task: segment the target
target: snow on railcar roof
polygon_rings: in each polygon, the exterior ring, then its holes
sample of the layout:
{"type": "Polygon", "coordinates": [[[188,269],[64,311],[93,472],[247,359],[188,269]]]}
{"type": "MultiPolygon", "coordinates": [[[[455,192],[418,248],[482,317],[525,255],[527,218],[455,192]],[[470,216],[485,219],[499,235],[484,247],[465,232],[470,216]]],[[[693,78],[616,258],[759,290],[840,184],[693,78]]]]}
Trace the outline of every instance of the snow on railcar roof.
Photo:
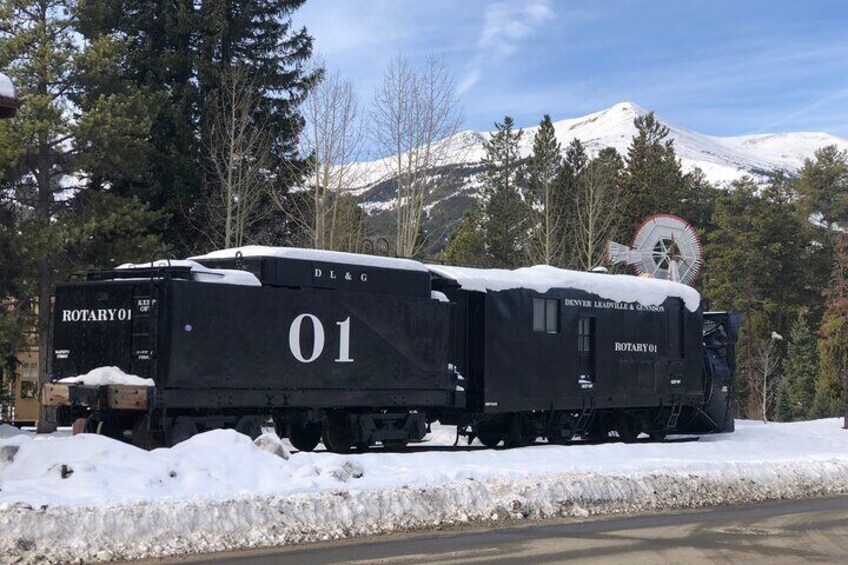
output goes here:
{"type": "Polygon", "coordinates": [[[115,267],[120,270],[143,269],[162,267],[189,267],[196,281],[203,282],[226,284],[246,286],[262,286],[258,278],[252,273],[245,271],[230,269],[215,269],[206,267],[192,260],[158,260],[154,262],[139,264],[128,263],[115,267]]]}
{"type": "Polygon", "coordinates": [[[190,257],[191,260],[205,260],[234,258],[239,251],[243,257],[272,257],[301,260],[348,264],[352,265],[424,272],[429,271],[425,265],[416,260],[343,252],[312,249],[250,245],[242,247],[214,251],[204,255],[190,257]]]}
{"type": "Polygon", "coordinates": [[[433,274],[455,281],[465,290],[484,292],[524,288],[543,293],[555,288],[575,289],[594,294],[604,299],[620,302],[636,302],[648,306],[660,305],[669,297],[681,298],[689,311],[696,311],[700,304],[700,295],[695,289],[680,283],[658,279],[652,279],[627,275],[615,275],[566,270],[544,265],[520,268],[514,270],[494,269],[481,269],[435,265],[426,265],[433,274]]]}

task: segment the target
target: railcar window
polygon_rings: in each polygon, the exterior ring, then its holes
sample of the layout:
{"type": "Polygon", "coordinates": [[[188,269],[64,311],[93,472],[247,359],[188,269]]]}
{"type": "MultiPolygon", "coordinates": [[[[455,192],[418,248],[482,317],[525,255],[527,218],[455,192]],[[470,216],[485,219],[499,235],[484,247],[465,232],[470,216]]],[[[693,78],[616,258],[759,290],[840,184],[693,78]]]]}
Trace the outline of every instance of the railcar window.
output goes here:
{"type": "Polygon", "coordinates": [[[559,304],[558,300],[552,299],[533,299],[533,331],[543,333],[554,334],[559,333],[559,304]]]}

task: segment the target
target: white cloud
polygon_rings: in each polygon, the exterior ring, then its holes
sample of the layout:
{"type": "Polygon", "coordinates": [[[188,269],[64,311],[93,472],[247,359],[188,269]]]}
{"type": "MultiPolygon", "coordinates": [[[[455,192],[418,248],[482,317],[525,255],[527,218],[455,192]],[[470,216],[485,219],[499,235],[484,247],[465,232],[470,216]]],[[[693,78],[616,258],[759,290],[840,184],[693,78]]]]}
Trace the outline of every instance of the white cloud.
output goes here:
{"type": "Polygon", "coordinates": [[[484,23],[482,31],[477,42],[476,54],[470,63],[459,86],[460,94],[471,88],[481,79],[484,67],[503,60],[517,52],[523,40],[532,37],[540,26],[554,17],[554,12],[547,0],[535,0],[521,4],[512,2],[498,2],[487,7],[484,14],[484,23]]]}

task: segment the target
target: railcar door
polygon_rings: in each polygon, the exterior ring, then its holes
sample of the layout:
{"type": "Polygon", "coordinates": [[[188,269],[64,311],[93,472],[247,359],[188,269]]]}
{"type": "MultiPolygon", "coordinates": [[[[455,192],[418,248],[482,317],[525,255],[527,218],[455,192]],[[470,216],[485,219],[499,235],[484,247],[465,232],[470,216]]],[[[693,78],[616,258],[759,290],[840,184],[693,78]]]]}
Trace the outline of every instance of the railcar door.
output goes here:
{"type": "Polygon", "coordinates": [[[578,382],[581,390],[592,390],[594,386],[596,374],[596,334],[595,330],[596,322],[596,318],[589,316],[580,316],[578,320],[577,345],[578,375],[578,382]]]}

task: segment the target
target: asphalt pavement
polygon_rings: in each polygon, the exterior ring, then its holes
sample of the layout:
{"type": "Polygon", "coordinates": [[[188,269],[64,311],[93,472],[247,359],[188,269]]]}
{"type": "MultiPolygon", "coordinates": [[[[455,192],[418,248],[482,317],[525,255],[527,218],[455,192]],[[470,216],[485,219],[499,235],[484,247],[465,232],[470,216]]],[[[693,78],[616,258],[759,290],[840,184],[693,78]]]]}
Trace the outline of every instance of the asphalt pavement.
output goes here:
{"type": "Polygon", "coordinates": [[[273,565],[284,564],[315,565],[340,563],[362,565],[396,565],[482,563],[515,564],[592,563],[663,564],[737,563],[775,565],[785,563],[848,563],[848,497],[780,502],[675,513],[584,520],[564,519],[485,529],[481,528],[377,537],[176,559],[167,563],[215,565],[273,565]]]}

